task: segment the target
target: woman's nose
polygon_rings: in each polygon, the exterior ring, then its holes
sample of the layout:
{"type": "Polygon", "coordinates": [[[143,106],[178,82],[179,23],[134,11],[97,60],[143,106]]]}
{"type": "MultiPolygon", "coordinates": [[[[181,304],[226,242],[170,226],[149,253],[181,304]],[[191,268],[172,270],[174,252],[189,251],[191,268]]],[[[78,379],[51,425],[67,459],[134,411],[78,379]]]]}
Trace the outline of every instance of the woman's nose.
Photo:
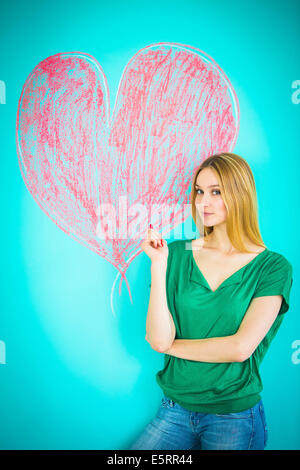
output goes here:
{"type": "Polygon", "coordinates": [[[202,194],[201,199],[200,205],[203,207],[209,206],[210,204],[210,196],[208,195],[203,195],[202,194]]]}

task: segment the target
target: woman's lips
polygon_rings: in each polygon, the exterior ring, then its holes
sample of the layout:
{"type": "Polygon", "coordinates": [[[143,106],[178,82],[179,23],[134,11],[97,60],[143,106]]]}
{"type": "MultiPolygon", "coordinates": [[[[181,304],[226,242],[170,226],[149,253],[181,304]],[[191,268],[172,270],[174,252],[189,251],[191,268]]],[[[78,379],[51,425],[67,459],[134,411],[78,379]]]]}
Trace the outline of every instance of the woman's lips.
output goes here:
{"type": "Polygon", "coordinates": [[[212,214],[214,213],[205,213],[204,211],[204,216],[214,215],[212,214]]]}

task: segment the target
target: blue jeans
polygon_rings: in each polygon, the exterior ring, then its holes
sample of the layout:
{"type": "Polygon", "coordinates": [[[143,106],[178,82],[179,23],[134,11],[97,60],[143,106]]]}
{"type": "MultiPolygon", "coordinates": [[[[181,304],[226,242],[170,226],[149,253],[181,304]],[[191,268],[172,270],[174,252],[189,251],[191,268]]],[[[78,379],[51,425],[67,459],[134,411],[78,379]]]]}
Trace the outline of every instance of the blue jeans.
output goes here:
{"type": "Polygon", "coordinates": [[[139,437],[131,446],[129,450],[251,450],[264,450],[267,442],[268,434],[264,409],[262,399],[253,407],[241,412],[222,414],[216,414],[196,412],[189,411],[164,395],[157,413],[155,417],[145,428],[139,437]]]}

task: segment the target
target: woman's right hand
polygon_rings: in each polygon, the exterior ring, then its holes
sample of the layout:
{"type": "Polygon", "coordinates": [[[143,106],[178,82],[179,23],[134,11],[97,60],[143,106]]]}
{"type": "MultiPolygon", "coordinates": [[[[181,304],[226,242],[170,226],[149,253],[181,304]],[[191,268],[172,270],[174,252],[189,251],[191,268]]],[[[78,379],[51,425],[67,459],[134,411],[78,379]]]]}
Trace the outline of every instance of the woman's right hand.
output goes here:
{"type": "Polygon", "coordinates": [[[146,234],[146,238],[140,245],[141,249],[148,255],[152,262],[152,263],[157,262],[166,263],[167,261],[169,252],[167,242],[161,238],[160,234],[155,229],[149,228],[146,234]],[[161,247],[161,239],[163,245],[161,247]]]}

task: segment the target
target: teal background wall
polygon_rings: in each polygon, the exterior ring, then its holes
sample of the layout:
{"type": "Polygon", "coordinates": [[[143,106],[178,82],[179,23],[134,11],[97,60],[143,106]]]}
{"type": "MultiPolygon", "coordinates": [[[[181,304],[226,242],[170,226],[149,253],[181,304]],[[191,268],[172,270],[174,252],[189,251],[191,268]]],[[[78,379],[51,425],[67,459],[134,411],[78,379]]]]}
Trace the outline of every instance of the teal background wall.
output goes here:
{"type": "Polygon", "coordinates": [[[268,249],[284,254],[294,267],[294,285],[291,295],[291,307],[261,367],[264,389],[262,394],[269,428],[268,449],[300,449],[299,421],[300,417],[300,332],[298,284],[299,270],[299,133],[300,113],[299,2],[295,1],[171,1],[51,1],[7,2],[0,5],[0,69],[1,91],[0,96],[1,170],[0,174],[1,246],[0,383],[0,449],[126,449],[157,411],[162,393],[155,381],[155,374],[163,365],[163,355],[153,351],[145,340],[145,324],[149,294],[150,261],[145,254],[138,255],[126,273],[134,300],[132,305],[124,282],[121,297],[116,289],[113,300],[116,317],[111,312],[111,288],[117,273],[113,266],[65,234],[40,209],[26,188],[20,172],[15,143],[16,112],[22,87],[28,75],[41,60],[58,52],[81,51],[92,55],[98,60],[106,74],[110,91],[112,110],[121,74],[130,58],[140,49],[157,42],[175,42],[197,47],[212,57],[226,73],[238,96],[240,109],[240,130],[234,152],[246,158],[254,173],[258,194],[261,232],[268,249]]]}

